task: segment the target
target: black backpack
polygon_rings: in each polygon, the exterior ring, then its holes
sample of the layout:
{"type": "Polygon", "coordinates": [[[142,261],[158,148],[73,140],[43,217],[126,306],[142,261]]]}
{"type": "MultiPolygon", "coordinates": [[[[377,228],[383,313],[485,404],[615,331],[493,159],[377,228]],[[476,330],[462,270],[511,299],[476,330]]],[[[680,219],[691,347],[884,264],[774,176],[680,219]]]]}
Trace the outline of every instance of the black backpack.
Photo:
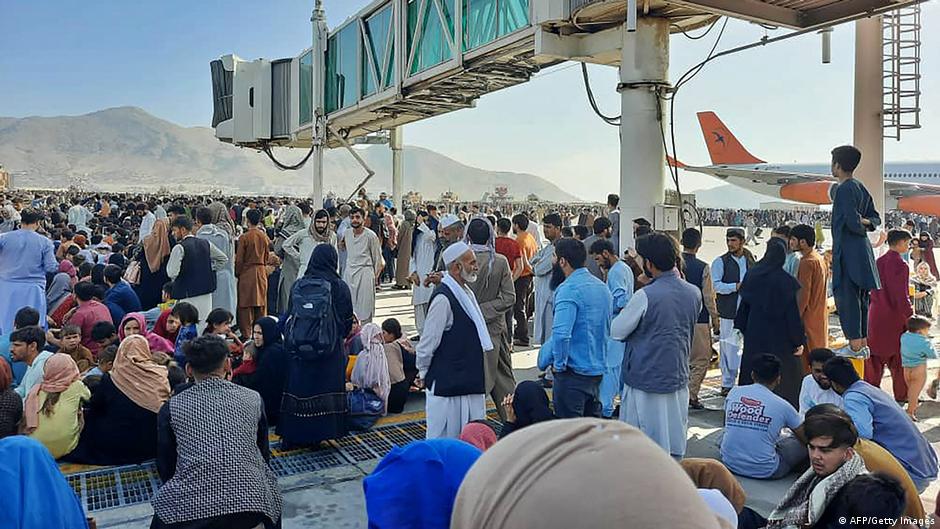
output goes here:
{"type": "Polygon", "coordinates": [[[320,359],[333,352],[337,342],[338,328],[332,304],[331,282],[323,279],[308,277],[302,277],[296,281],[292,288],[290,310],[285,328],[286,347],[289,353],[306,360],[315,360],[320,359]]]}

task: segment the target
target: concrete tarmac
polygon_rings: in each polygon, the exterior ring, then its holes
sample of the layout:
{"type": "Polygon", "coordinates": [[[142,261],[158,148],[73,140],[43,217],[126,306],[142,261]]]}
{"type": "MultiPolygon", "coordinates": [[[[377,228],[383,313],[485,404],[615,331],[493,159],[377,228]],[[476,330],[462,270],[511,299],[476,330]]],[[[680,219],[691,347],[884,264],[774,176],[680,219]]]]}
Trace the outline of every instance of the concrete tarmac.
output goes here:
{"type": "MultiPolygon", "coordinates": [[[[378,460],[318,472],[313,476],[296,476],[280,480],[284,498],[283,529],[366,529],[367,520],[361,479],[372,471],[378,460]]],[[[703,390],[706,410],[689,412],[688,457],[719,458],[718,445],[723,424],[723,399],[717,394],[720,384],[719,371],[711,370],[703,390]]],[[[765,515],[770,512],[798,475],[792,474],[784,479],[771,481],[739,478],[748,496],[747,505],[765,515]]],[[[397,318],[408,336],[414,334],[413,308],[410,302],[410,292],[384,289],[377,296],[377,323],[389,317],[397,318]]],[[[149,527],[149,504],[94,513],[101,527],[132,529],[149,527]]],[[[918,425],[937,449],[940,439],[940,402],[931,401],[923,404],[918,414],[922,418],[918,425]]],[[[514,372],[518,381],[535,379],[539,373],[535,367],[537,351],[531,349],[513,353],[514,372]]],[[[709,262],[725,251],[724,228],[706,228],[700,257],[709,262]]],[[[932,512],[940,481],[931,485],[922,496],[927,512],[932,512]]],[[[411,395],[405,411],[424,411],[422,395],[411,395]]],[[[750,247],[758,258],[763,255],[769,229],[765,229],[760,245],[750,247]]],[[[623,494],[629,494],[630,487],[642,484],[624,484],[623,494]]],[[[882,386],[890,388],[890,378],[882,386]]],[[[936,367],[936,361],[931,361],[931,368],[936,367]]]]}

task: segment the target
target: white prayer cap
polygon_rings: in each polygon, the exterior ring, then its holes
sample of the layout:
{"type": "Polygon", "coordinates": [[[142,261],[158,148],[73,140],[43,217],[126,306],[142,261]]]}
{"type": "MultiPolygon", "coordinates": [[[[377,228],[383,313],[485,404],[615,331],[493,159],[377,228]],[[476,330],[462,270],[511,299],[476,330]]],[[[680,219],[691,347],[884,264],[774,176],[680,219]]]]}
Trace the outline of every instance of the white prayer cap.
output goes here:
{"type": "Polygon", "coordinates": [[[453,225],[460,222],[459,217],[453,214],[446,214],[441,218],[440,223],[440,228],[444,229],[448,228],[453,225]]]}
{"type": "Polygon", "coordinates": [[[443,251],[442,256],[445,265],[449,265],[466,253],[472,249],[465,243],[463,242],[454,242],[443,251]]]}

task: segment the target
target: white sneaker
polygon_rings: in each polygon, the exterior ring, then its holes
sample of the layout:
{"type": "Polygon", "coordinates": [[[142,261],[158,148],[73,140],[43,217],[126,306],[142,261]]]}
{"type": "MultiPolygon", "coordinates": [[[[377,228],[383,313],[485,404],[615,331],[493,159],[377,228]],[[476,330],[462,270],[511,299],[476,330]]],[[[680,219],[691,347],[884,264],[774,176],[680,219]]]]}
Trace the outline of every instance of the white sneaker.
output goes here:
{"type": "Polygon", "coordinates": [[[870,350],[868,346],[864,346],[857,351],[853,350],[850,345],[847,345],[833,352],[838,356],[849,358],[862,359],[866,359],[870,358],[870,350]]]}

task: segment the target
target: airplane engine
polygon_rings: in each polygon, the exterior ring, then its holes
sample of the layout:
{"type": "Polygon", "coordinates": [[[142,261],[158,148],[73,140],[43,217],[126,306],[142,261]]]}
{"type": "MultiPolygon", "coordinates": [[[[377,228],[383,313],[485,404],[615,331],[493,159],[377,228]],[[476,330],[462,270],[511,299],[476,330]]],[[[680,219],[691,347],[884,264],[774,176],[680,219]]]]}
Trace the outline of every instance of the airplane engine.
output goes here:
{"type": "Polygon", "coordinates": [[[789,200],[820,205],[832,203],[830,193],[833,183],[828,181],[817,181],[815,182],[808,182],[789,184],[782,186],[779,191],[779,196],[784,199],[789,200]]]}
{"type": "Polygon", "coordinates": [[[898,198],[898,209],[906,212],[932,216],[940,216],[940,195],[920,195],[916,196],[902,197],[898,198]]]}

